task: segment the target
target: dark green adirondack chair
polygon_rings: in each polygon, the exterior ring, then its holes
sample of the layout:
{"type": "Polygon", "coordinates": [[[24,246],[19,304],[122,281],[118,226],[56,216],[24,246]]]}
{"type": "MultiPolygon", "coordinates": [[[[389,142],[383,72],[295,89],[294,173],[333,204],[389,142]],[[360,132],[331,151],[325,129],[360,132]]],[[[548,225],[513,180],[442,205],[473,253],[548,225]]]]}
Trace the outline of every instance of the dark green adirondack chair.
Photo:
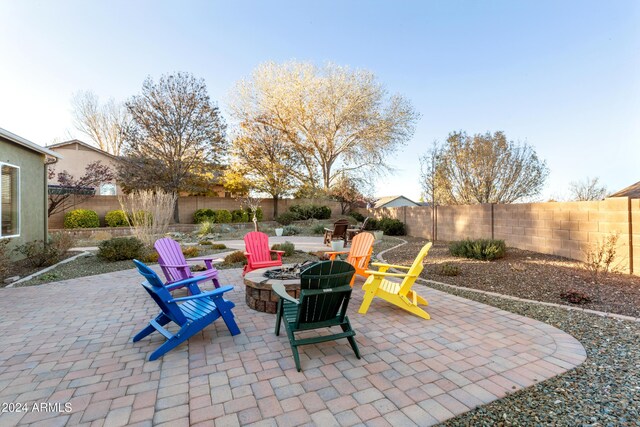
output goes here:
{"type": "Polygon", "coordinates": [[[273,289],[280,297],[278,307],[275,334],[279,335],[281,321],[283,322],[290,342],[297,370],[301,370],[299,355],[297,347],[303,345],[335,340],[343,338],[347,338],[358,359],[360,359],[360,353],[354,337],[356,333],[352,328],[346,313],[352,290],[350,282],[355,272],[355,268],[345,261],[324,261],[315,264],[302,271],[300,299],[298,300],[288,295],[283,285],[274,283],[273,289]],[[316,337],[298,339],[293,335],[297,332],[336,326],[341,328],[342,332],[316,337]]]}
{"type": "MultiPolygon", "coordinates": [[[[200,293],[185,297],[173,298],[170,292],[170,288],[164,285],[156,273],[140,261],[133,260],[139,272],[147,280],[141,284],[161,309],[161,313],[133,338],[134,343],[156,331],[160,333],[168,340],[150,355],[149,360],[153,361],[179,345],[221,317],[232,335],[238,335],[240,331],[235,321],[232,311],[234,303],[223,298],[224,293],[232,290],[233,286],[224,286],[212,291],[200,293]],[[174,335],[162,326],[174,321],[180,328],[174,335]]],[[[175,282],[170,285],[176,287],[188,286],[202,280],[202,277],[197,276],[175,282]]]]}

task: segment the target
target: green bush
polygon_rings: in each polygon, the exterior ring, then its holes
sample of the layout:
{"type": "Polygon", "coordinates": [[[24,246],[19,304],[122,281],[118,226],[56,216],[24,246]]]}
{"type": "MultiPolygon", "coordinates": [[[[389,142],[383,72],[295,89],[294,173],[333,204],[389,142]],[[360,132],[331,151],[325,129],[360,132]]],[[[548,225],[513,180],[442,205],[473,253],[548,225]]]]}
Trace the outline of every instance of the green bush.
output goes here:
{"type": "Polygon", "coordinates": [[[302,229],[298,227],[291,225],[287,225],[283,227],[283,236],[290,236],[297,235],[302,233],[302,229]]]}
{"type": "Polygon", "coordinates": [[[193,246],[185,246],[181,247],[182,254],[183,254],[185,258],[197,257],[199,254],[199,250],[197,247],[193,246]]]}
{"type": "Polygon", "coordinates": [[[83,209],[77,209],[66,213],[64,217],[64,228],[96,228],[100,226],[100,223],[98,215],[95,211],[91,210],[83,209]]]}
{"type": "Polygon", "coordinates": [[[235,210],[231,211],[232,221],[232,222],[237,223],[242,223],[249,222],[250,220],[248,212],[244,210],[240,209],[239,210],[235,210]]]}
{"type": "Polygon", "coordinates": [[[211,249],[216,249],[220,250],[223,249],[227,249],[226,245],[224,244],[217,243],[217,244],[212,243],[211,245],[211,249]]]}
{"type": "Polygon", "coordinates": [[[153,222],[153,217],[151,212],[141,210],[136,212],[130,217],[130,221],[134,226],[138,225],[147,224],[152,224],[153,222]]]}
{"type": "MultiPolygon", "coordinates": [[[[261,208],[259,206],[256,210],[256,218],[258,221],[262,221],[263,217],[263,212],[261,208]]],[[[253,212],[251,208],[248,208],[247,210],[249,221],[252,221],[253,216],[253,212]]]]}
{"type": "Polygon", "coordinates": [[[231,213],[227,210],[223,209],[215,212],[216,216],[216,223],[231,223],[232,221],[232,217],[231,213]]]}
{"type": "Polygon", "coordinates": [[[73,238],[68,234],[64,233],[52,234],[48,239],[47,244],[42,240],[31,241],[16,247],[14,251],[19,253],[25,256],[28,263],[33,267],[42,267],[52,265],[60,261],[62,257],[73,245],[73,238]]]}
{"type": "Polygon", "coordinates": [[[205,222],[215,222],[216,217],[215,212],[211,209],[206,208],[202,209],[198,209],[194,212],[193,216],[193,220],[195,224],[199,224],[205,222]]]}
{"type": "Polygon", "coordinates": [[[329,219],[331,216],[331,210],[328,206],[306,205],[293,205],[289,208],[289,212],[295,214],[298,220],[317,219],[329,219]]]}
{"type": "Polygon", "coordinates": [[[378,229],[383,231],[385,235],[394,236],[406,235],[405,225],[402,221],[395,219],[384,217],[377,222],[378,229]]]}
{"type": "Polygon", "coordinates": [[[468,239],[466,240],[451,242],[449,249],[452,256],[461,257],[483,260],[494,260],[504,257],[506,250],[505,242],[501,240],[481,239],[473,240],[468,239]]]}
{"type": "Polygon", "coordinates": [[[285,241],[284,243],[280,244],[274,244],[271,249],[273,250],[284,251],[283,257],[287,257],[292,256],[295,252],[295,246],[292,242],[285,241]]]}
{"type": "Polygon", "coordinates": [[[447,263],[445,263],[440,266],[437,271],[438,274],[444,276],[457,276],[460,274],[459,267],[455,265],[447,263]]]}
{"type": "Polygon", "coordinates": [[[146,254],[144,244],[138,239],[134,237],[117,237],[103,242],[99,245],[98,255],[99,257],[108,261],[112,261],[129,260],[137,258],[143,258],[146,254]]]}
{"type": "Polygon", "coordinates": [[[378,230],[379,228],[378,220],[374,218],[370,217],[366,224],[365,225],[364,230],[370,231],[374,230],[378,230]]]}
{"type": "Polygon", "coordinates": [[[213,234],[217,232],[217,228],[213,221],[205,221],[201,223],[200,222],[200,226],[198,230],[198,235],[203,236],[209,234],[213,234]]]}
{"type": "Polygon", "coordinates": [[[129,226],[129,222],[128,222],[126,213],[122,210],[114,210],[108,212],[105,216],[105,220],[106,224],[110,227],[124,227],[129,226]]]}
{"type": "Polygon", "coordinates": [[[323,234],[325,228],[328,228],[327,225],[323,224],[316,224],[312,229],[313,234],[323,234]]]}
{"type": "Polygon", "coordinates": [[[279,224],[284,225],[284,226],[289,225],[299,218],[298,217],[294,212],[284,212],[277,217],[276,220],[279,224]]]}
{"type": "Polygon", "coordinates": [[[359,222],[363,222],[365,220],[365,216],[358,212],[351,212],[348,214],[359,222]]]}
{"type": "Polygon", "coordinates": [[[241,251],[235,251],[225,257],[223,263],[227,265],[231,264],[240,263],[243,265],[247,264],[247,259],[243,252],[241,251]]]}

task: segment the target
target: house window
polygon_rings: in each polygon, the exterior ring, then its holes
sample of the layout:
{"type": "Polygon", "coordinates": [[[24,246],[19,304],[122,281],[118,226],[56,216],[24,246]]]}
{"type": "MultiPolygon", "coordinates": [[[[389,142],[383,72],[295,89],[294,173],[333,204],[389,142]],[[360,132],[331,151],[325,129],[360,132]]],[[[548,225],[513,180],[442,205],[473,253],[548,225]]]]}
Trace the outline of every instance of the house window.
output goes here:
{"type": "Polygon", "coordinates": [[[104,196],[115,196],[116,194],[116,187],[114,184],[110,183],[105,183],[100,185],[99,195],[104,196]]]}
{"type": "Polygon", "coordinates": [[[8,164],[0,163],[0,216],[1,220],[0,237],[11,237],[20,235],[19,221],[20,209],[19,184],[19,168],[8,164]]]}

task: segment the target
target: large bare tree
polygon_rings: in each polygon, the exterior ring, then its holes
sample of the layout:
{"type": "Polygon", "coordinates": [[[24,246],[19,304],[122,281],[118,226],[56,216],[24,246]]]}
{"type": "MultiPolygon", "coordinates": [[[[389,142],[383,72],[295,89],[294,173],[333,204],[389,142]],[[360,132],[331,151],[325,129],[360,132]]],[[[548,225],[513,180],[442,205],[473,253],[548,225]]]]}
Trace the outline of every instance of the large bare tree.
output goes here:
{"type": "Polygon", "coordinates": [[[526,143],[516,143],[508,140],[503,132],[488,133],[469,136],[463,132],[452,132],[442,147],[423,158],[423,164],[429,173],[423,175],[423,182],[442,204],[510,203],[539,195],[549,172],[545,162],[539,159],[534,149],[526,143]],[[425,165],[425,161],[431,163],[425,165]]]}
{"type": "Polygon", "coordinates": [[[302,165],[304,186],[311,188],[319,186],[327,192],[337,178],[345,174],[374,174],[386,171],[389,165],[389,156],[412,137],[418,116],[408,100],[398,95],[389,96],[385,89],[372,73],[329,64],[320,68],[309,63],[291,62],[280,64],[270,62],[260,65],[249,79],[238,82],[231,95],[230,108],[233,116],[239,122],[248,123],[255,122],[272,127],[282,133],[299,155],[302,165]]]}
{"type": "MultiPolygon", "coordinates": [[[[218,108],[211,102],[204,80],[196,78],[187,72],[163,76],[156,82],[149,78],[145,80],[141,93],[133,97],[126,103],[132,121],[125,131],[125,155],[118,164],[119,181],[125,190],[162,188],[175,195],[182,191],[202,191],[212,184],[218,168],[226,153],[225,125],[218,108]]],[[[178,203],[174,207],[174,221],[179,222],[178,203]]]]}
{"type": "Polygon", "coordinates": [[[297,185],[296,177],[302,161],[280,130],[264,124],[260,121],[243,123],[239,126],[238,133],[232,142],[231,152],[233,161],[225,177],[229,184],[227,188],[234,189],[241,181],[250,190],[268,194],[273,198],[273,211],[274,219],[278,214],[278,199],[289,194],[297,185]]]}
{"type": "Polygon", "coordinates": [[[581,181],[575,181],[570,183],[569,191],[571,195],[571,199],[577,201],[592,201],[603,200],[607,195],[608,191],[605,185],[601,185],[598,177],[592,178],[588,177],[581,181]]]}
{"type": "Polygon", "coordinates": [[[116,156],[121,154],[124,134],[123,130],[128,124],[130,117],[124,104],[115,102],[112,98],[102,105],[97,95],[90,91],[81,91],[74,94],[72,101],[73,124],[80,131],[87,135],[100,149],[116,156]]]}

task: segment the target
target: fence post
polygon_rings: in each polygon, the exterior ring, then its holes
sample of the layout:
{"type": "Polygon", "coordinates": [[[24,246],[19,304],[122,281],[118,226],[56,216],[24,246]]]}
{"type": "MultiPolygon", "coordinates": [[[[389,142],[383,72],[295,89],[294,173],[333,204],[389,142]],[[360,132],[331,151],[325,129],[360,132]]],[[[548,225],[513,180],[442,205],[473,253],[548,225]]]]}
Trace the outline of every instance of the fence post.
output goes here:
{"type": "Polygon", "coordinates": [[[632,211],[632,207],[631,198],[627,197],[628,222],[628,232],[629,262],[629,274],[634,274],[633,245],[633,235],[632,216],[633,218],[632,211]]]}
{"type": "Polygon", "coordinates": [[[494,203],[491,203],[490,206],[490,212],[491,230],[491,239],[494,240],[494,225],[495,227],[494,218],[494,203]]]}

